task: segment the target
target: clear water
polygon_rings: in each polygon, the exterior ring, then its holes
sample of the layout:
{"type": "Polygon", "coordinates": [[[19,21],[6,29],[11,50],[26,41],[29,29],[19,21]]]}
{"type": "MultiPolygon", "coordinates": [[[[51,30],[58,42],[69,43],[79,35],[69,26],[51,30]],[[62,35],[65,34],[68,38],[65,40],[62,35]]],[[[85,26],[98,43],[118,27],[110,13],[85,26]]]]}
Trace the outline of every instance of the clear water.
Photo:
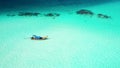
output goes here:
{"type": "MultiPolygon", "coordinates": [[[[28,6],[24,6],[14,9],[16,8],[6,7],[5,9],[1,8],[0,21],[0,51],[0,68],[120,68],[120,64],[119,66],[120,60],[120,23],[119,18],[120,18],[119,14],[120,8],[119,6],[120,2],[118,1],[108,1],[106,0],[105,2],[101,1],[97,1],[96,3],[92,0],[93,4],[86,3],[83,1],[81,2],[85,4],[80,5],[78,4],[73,4],[77,2],[76,1],[72,2],[72,0],[71,1],[67,1],[61,0],[60,2],[56,3],[57,0],[53,2],[51,6],[46,3],[45,5],[41,6],[32,7],[28,6]],[[28,11],[45,13],[52,12],[56,12],[61,14],[60,17],[57,17],[54,19],[50,17],[41,16],[35,17],[24,17],[16,16],[12,17],[6,16],[6,14],[11,13],[17,13],[20,11],[28,11]],[[92,17],[86,16],[76,15],[76,11],[81,9],[83,8],[88,9],[93,11],[96,14],[92,17]],[[36,41],[28,39],[34,34],[43,36],[47,35],[49,36],[49,40],[40,41],[36,41]],[[113,19],[101,19],[96,17],[97,13],[109,14],[112,18],[113,19]]],[[[86,0],[86,2],[90,2],[88,1],[86,0]]]]}

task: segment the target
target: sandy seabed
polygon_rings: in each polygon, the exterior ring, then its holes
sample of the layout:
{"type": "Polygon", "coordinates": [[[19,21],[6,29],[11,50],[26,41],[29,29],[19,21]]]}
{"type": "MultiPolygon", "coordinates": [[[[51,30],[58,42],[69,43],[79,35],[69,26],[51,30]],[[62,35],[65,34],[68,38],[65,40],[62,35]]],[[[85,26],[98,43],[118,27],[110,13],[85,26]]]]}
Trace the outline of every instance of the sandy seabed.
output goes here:
{"type": "Polygon", "coordinates": [[[0,46],[0,68],[120,68],[120,64],[119,66],[120,60],[120,42],[119,44],[120,38],[120,20],[119,22],[120,14],[119,16],[120,8],[120,2],[115,2],[111,3],[106,3],[104,4],[87,7],[78,7],[81,5],[65,6],[47,7],[39,10],[38,9],[34,9],[22,10],[25,11],[35,11],[43,13],[53,12],[62,14],[54,19],[50,17],[41,16],[35,17],[23,17],[17,16],[11,17],[5,15],[8,13],[16,13],[21,10],[6,12],[1,14],[0,17],[0,46]],[[91,10],[92,11],[96,14],[100,13],[107,14],[111,16],[113,18],[109,19],[102,19],[98,18],[95,14],[93,17],[77,15],[75,12],[78,10],[82,9],[82,8],[91,10]],[[31,40],[28,38],[35,34],[42,36],[48,35],[50,39],[44,41],[38,40],[37,41],[31,40]]]}

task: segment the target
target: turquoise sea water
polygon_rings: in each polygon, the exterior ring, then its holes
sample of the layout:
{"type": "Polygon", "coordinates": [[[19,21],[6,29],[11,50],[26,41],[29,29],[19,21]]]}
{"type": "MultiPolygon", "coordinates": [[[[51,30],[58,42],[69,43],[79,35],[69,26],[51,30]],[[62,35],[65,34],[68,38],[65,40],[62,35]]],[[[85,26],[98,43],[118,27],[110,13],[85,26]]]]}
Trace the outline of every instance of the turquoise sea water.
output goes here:
{"type": "Polygon", "coordinates": [[[9,9],[9,12],[5,10],[4,11],[6,12],[1,12],[0,19],[0,49],[0,68],[120,68],[120,23],[119,18],[120,18],[119,14],[120,8],[119,6],[120,2],[115,2],[111,3],[106,3],[93,6],[86,6],[84,7],[80,5],[75,5],[59,6],[43,7],[39,9],[38,6],[35,10],[35,8],[20,10],[22,9],[15,9],[16,11],[9,9]],[[39,16],[37,17],[21,17],[17,16],[11,17],[5,15],[8,13],[16,13],[20,11],[31,11],[45,13],[52,12],[56,12],[62,14],[58,17],[54,19],[50,17],[39,16]],[[76,15],[76,11],[83,8],[88,9],[96,13],[93,17],[86,16],[76,15]],[[28,37],[32,36],[34,34],[43,36],[48,34],[49,38],[48,40],[41,41],[37,41],[31,40],[28,37]],[[97,12],[98,13],[102,13],[110,15],[113,19],[101,19],[96,17],[97,12]]]}

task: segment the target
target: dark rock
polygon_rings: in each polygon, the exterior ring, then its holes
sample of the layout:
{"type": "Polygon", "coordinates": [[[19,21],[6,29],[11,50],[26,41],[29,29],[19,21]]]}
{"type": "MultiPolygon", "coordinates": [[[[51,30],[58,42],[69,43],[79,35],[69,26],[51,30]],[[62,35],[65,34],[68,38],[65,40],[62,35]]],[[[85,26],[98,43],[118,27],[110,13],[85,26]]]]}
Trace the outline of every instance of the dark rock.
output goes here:
{"type": "Polygon", "coordinates": [[[55,14],[56,16],[60,16],[60,14],[56,13],[55,14]]]}
{"type": "Polygon", "coordinates": [[[20,12],[19,11],[18,16],[37,16],[41,13],[36,13],[28,12],[20,12]]]}
{"type": "Polygon", "coordinates": [[[112,17],[107,15],[101,14],[97,14],[98,18],[102,18],[107,19],[112,17]]]}
{"type": "Polygon", "coordinates": [[[44,15],[50,17],[56,17],[61,15],[57,13],[48,13],[44,15]]]}
{"type": "Polygon", "coordinates": [[[45,16],[48,16],[51,17],[55,15],[52,13],[47,13],[49,14],[45,14],[45,16]]]}
{"type": "Polygon", "coordinates": [[[36,16],[40,15],[40,13],[33,13],[34,16],[36,16]]]}
{"type": "Polygon", "coordinates": [[[76,11],[76,14],[85,15],[94,15],[94,13],[92,11],[84,9],[80,9],[82,10],[76,11]]]}

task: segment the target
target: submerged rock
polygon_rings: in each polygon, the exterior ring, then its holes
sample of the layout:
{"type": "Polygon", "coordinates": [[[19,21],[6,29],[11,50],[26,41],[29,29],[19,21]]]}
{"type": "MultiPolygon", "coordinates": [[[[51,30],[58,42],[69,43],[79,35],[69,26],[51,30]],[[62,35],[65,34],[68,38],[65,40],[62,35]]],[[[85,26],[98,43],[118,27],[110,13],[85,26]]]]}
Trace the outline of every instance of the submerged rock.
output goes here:
{"type": "Polygon", "coordinates": [[[104,14],[97,14],[98,18],[102,18],[107,19],[112,17],[104,14]]]}
{"type": "Polygon", "coordinates": [[[57,13],[48,13],[43,15],[50,17],[56,17],[61,15],[57,13]]]}
{"type": "Polygon", "coordinates": [[[52,17],[54,19],[59,16],[61,15],[58,13],[48,13],[43,15],[47,17],[52,17]]]}
{"type": "Polygon", "coordinates": [[[36,13],[30,12],[20,12],[19,11],[18,16],[37,16],[41,13],[34,12],[36,13]]]}
{"type": "Polygon", "coordinates": [[[82,10],[76,11],[76,14],[85,15],[90,15],[91,16],[95,14],[92,12],[92,11],[84,9],[80,9],[82,10]]]}

